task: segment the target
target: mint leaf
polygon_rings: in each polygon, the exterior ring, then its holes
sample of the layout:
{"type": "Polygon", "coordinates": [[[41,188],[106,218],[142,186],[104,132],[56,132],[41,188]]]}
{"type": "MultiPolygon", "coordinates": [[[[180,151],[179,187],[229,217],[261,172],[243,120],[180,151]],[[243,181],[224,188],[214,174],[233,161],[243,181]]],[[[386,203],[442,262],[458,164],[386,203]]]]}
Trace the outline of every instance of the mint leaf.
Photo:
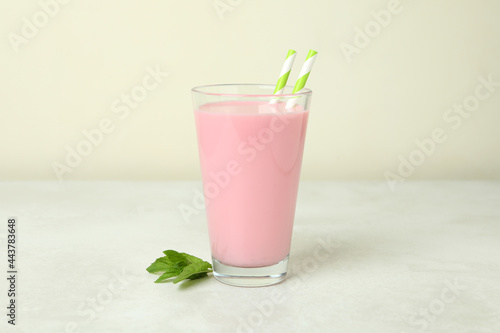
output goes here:
{"type": "Polygon", "coordinates": [[[163,251],[163,252],[168,259],[169,260],[173,263],[184,263],[185,261],[185,260],[184,256],[180,253],[176,251],[172,250],[165,250],[167,251],[163,251]]]}
{"type": "Polygon", "coordinates": [[[166,282],[167,279],[178,276],[183,270],[183,267],[177,266],[173,266],[164,271],[164,273],[154,282],[157,283],[166,282]]]}
{"type": "Polygon", "coordinates": [[[160,277],[154,283],[172,282],[177,283],[186,279],[190,279],[192,280],[202,278],[208,276],[208,273],[212,272],[212,265],[208,262],[204,261],[199,258],[186,253],[182,253],[172,250],[167,250],[162,252],[166,255],[156,259],[147,269],[147,271],[154,274],[158,273],[162,273],[160,277]]]}
{"type": "Polygon", "coordinates": [[[200,278],[199,274],[205,274],[211,271],[210,268],[211,268],[211,264],[207,262],[202,261],[200,262],[193,263],[185,267],[179,275],[173,281],[174,284],[186,279],[195,279],[200,278]],[[199,275],[196,277],[194,276],[199,275]]]}
{"type": "MultiPolygon", "coordinates": [[[[191,255],[185,253],[181,253],[185,258],[185,259],[189,264],[205,262],[201,259],[191,255]]],[[[211,264],[210,267],[211,269],[211,264]]]]}
{"type": "Polygon", "coordinates": [[[174,263],[180,263],[185,265],[186,266],[193,263],[200,262],[204,262],[203,260],[197,257],[190,255],[186,253],[180,253],[176,251],[172,250],[165,250],[167,251],[163,251],[163,252],[168,259],[174,263]]]}
{"type": "Polygon", "coordinates": [[[156,261],[150,265],[147,269],[147,270],[149,273],[153,273],[165,271],[169,269],[172,265],[172,263],[166,257],[162,257],[157,259],[156,260],[156,261]]]}
{"type": "Polygon", "coordinates": [[[208,272],[204,272],[202,273],[198,273],[190,276],[189,278],[190,280],[194,280],[202,278],[208,276],[208,272]]]}

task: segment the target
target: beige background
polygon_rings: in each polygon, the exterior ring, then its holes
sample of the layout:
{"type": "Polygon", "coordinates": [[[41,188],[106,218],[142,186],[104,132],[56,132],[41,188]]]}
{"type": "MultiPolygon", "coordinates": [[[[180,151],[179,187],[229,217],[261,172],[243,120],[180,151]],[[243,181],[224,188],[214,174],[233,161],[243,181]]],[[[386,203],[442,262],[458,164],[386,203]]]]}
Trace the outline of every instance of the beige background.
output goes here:
{"type": "MultiPolygon", "coordinates": [[[[475,94],[479,76],[500,82],[500,1],[400,1],[399,5],[390,1],[252,1],[248,0],[194,1],[122,1],[76,0],[50,7],[53,17],[43,14],[39,1],[2,1],[0,13],[0,136],[0,178],[4,180],[25,179],[55,180],[54,163],[66,164],[67,147],[74,148],[85,139],[81,131],[96,128],[105,117],[114,124],[113,130],[69,172],[62,175],[63,180],[96,179],[199,179],[199,171],[190,88],[202,84],[244,82],[275,83],[288,47],[299,51],[292,77],[293,82],[309,47],[320,52],[308,85],[314,93],[303,167],[303,179],[383,179],[388,172],[406,179],[500,179],[500,87],[489,94],[467,118],[447,122],[443,117],[450,108],[475,94]],[[112,110],[112,103],[141,83],[149,68],[158,67],[170,74],[126,117],[112,110]],[[437,144],[434,152],[422,160],[415,141],[430,138],[437,127],[447,139],[437,144]],[[340,47],[355,46],[356,29],[372,28],[369,43],[347,58],[340,47]],[[39,29],[16,47],[12,40],[30,32],[24,17],[31,22],[38,19],[39,29]],[[394,12],[382,27],[376,23],[373,14],[389,7],[394,12]],[[399,160],[411,158],[421,164],[406,173],[398,171],[399,160]]],[[[41,0],[50,4],[56,0],[41,0]]]]}

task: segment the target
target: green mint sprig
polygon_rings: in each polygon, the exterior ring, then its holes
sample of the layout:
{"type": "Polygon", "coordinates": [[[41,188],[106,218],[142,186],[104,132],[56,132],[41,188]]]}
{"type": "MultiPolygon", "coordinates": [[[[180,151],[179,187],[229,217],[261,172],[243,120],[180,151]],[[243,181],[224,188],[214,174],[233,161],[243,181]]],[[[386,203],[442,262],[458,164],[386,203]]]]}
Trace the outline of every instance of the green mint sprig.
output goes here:
{"type": "Polygon", "coordinates": [[[166,255],[159,258],[147,268],[148,272],[153,274],[157,273],[161,273],[163,274],[154,282],[157,283],[173,282],[175,284],[186,279],[194,280],[208,276],[208,273],[212,272],[212,264],[194,256],[184,253],[180,253],[173,250],[167,250],[162,252],[166,255]]]}

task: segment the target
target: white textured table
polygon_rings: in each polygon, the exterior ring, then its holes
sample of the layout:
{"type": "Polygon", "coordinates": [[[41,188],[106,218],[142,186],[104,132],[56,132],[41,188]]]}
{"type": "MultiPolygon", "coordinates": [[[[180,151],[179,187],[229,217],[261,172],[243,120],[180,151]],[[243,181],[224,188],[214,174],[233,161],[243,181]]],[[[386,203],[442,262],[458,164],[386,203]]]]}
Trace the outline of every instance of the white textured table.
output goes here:
{"type": "Polygon", "coordinates": [[[18,218],[19,257],[18,314],[16,328],[6,324],[7,285],[5,277],[1,279],[2,310],[0,332],[361,332],[479,332],[500,332],[500,182],[422,182],[401,184],[393,194],[385,183],[322,182],[301,184],[291,253],[289,278],[283,284],[262,288],[236,288],[219,283],[212,277],[179,285],[153,283],[155,277],[144,270],[163,250],[171,248],[209,259],[210,255],[204,214],[191,215],[189,219],[182,218],[179,208],[191,205],[198,182],[67,182],[63,183],[41,182],[0,183],[0,238],[2,269],[6,267],[6,220],[10,215],[18,218]]]}

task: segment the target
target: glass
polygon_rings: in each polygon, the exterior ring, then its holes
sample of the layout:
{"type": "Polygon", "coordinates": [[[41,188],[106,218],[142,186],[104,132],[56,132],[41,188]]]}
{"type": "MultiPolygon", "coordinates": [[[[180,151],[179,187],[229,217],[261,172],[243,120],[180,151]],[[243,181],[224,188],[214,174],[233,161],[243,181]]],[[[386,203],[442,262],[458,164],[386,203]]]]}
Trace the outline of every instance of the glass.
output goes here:
{"type": "Polygon", "coordinates": [[[192,92],[206,211],[213,264],[213,275],[221,282],[237,286],[265,286],[281,282],[286,276],[303,151],[312,92],[308,88],[299,94],[290,95],[293,87],[287,86],[283,95],[273,95],[274,86],[262,84],[228,84],[194,87],[192,92]]]}

